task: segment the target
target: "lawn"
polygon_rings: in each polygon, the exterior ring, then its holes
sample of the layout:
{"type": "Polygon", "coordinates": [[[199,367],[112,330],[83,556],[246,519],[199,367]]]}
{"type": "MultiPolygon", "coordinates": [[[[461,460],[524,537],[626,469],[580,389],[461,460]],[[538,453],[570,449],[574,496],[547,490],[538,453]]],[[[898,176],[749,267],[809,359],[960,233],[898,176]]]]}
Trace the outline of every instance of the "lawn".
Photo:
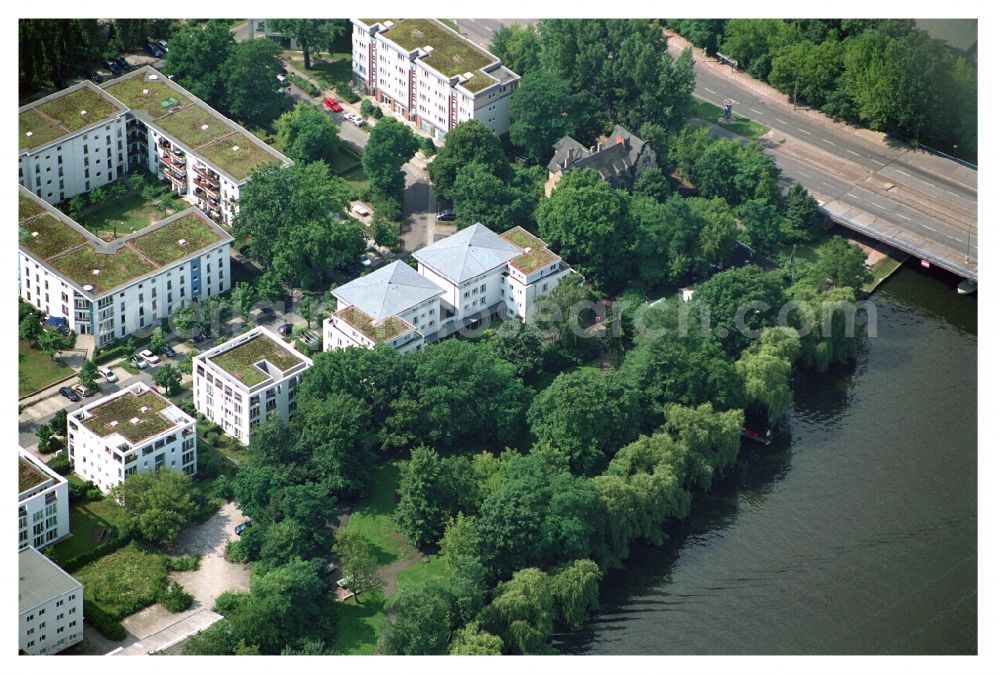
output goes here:
{"type": "Polygon", "coordinates": [[[307,70],[301,65],[293,64],[306,74],[317,81],[327,89],[348,86],[352,78],[352,55],[348,53],[333,53],[325,55],[321,58],[314,57],[311,61],[311,68],[307,70]]]}
{"type": "Polygon", "coordinates": [[[162,266],[221,241],[221,237],[200,215],[192,214],[178,219],[132,240],[131,244],[156,263],[162,266]]]}
{"type": "Polygon", "coordinates": [[[384,617],[384,599],[380,596],[370,597],[359,604],[352,598],[338,603],[338,622],[336,638],[331,646],[337,654],[350,655],[374,655],[384,617]]]}
{"type": "Polygon", "coordinates": [[[728,130],[748,138],[754,139],[768,132],[769,128],[761,124],[743,117],[736,116],[729,122],[722,122],[723,109],[709,102],[694,98],[692,113],[696,116],[717,124],[728,130]]]}
{"type": "Polygon", "coordinates": [[[165,193],[171,199],[166,206],[160,203],[163,196],[147,200],[130,189],[125,195],[108,197],[96,205],[88,206],[76,222],[96,234],[103,232],[111,232],[111,240],[142,229],[171,215],[190,207],[188,203],[172,193],[165,193]]]}
{"type": "Polygon", "coordinates": [[[422,561],[400,572],[396,577],[397,589],[412,586],[431,579],[440,578],[446,578],[450,573],[444,561],[444,559],[437,555],[430,555],[422,561]]]}
{"type": "Polygon", "coordinates": [[[892,274],[910,257],[906,254],[895,250],[890,250],[885,257],[874,264],[870,269],[872,276],[872,281],[862,286],[862,290],[869,293],[873,291],[883,280],[892,274]]]}
{"type": "Polygon", "coordinates": [[[167,556],[144,551],[134,543],[103,557],[77,570],[73,575],[84,585],[84,599],[92,602],[119,620],[156,602],[168,583],[167,556]]]}
{"type": "Polygon", "coordinates": [[[399,465],[393,463],[382,465],[375,473],[370,490],[366,497],[360,501],[354,509],[346,527],[350,530],[359,532],[378,548],[378,564],[384,566],[417,554],[417,550],[399,530],[392,517],[395,507],[395,496],[400,477],[399,465]]]}
{"type": "Polygon", "coordinates": [[[210,144],[200,147],[198,152],[208,161],[230,175],[238,181],[245,179],[255,167],[266,162],[278,162],[277,158],[262,147],[262,142],[241,132],[224,137],[210,144]]]}
{"type": "MultiPolygon", "coordinates": [[[[53,547],[54,559],[58,562],[69,560],[96,547],[98,543],[94,536],[95,530],[100,526],[107,528],[118,526],[121,516],[121,510],[112,500],[104,499],[103,500],[72,504],[70,510],[70,528],[71,536],[59,542],[53,547]]],[[[71,474],[69,481],[79,483],[83,481],[79,478],[71,474]]]]}
{"type": "Polygon", "coordinates": [[[73,369],[48,357],[43,353],[30,347],[27,341],[19,339],[19,397],[39,390],[74,373],[73,369]]]}

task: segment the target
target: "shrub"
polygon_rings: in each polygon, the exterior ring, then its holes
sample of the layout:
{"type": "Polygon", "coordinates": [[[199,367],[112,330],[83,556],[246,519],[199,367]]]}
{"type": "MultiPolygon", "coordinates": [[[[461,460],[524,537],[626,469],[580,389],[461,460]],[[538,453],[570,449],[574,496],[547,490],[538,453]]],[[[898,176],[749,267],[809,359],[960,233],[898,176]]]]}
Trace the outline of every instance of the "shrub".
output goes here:
{"type": "Polygon", "coordinates": [[[72,572],[104,556],[114,552],[122,548],[131,541],[129,537],[115,530],[114,531],[111,539],[100,544],[94,548],[64,561],[57,561],[64,570],[68,572],[72,572]]]}
{"type": "Polygon", "coordinates": [[[68,455],[64,453],[60,453],[50,460],[48,464],[49,468],[63,476],[68,475],[73,469],[72,463],[68,460],[68,455]]]}
{"type": "Polygon", "coordinates": [[[377,108],[370,99],[364,99],[361,104],[360,109],[362,115],[367,116],[373,116],[374,112],[377,108]]]}
{"type": "Polygon", "coordinates": [[[210,445],[214,447],[217,443],[219,439],[219,435],[215,430],[207,432],[205,439],[210,445]]]}
{"type": "Polygon", "coordinates": [[[183,555],[172,558],[168,558],[167,563],[167,570],[173,572],[198,570],[200,563],[200,557],[197,555],[183,555]]]}
{"type": "Polygon", "coordinates": [[[124,640],[127,635],[126,631],[120,622],[92,602],[85,599],[83,603],[84,618],[99,632],[105,637],[111,640],[118,641],[124,640]]]}
{"type": "MultiPolygon", "coordinates": [[[[248,557],[241,540],[231,540],[227,542],[224,553],[224,558],[227,562],[234,563],[245,563],[249,561],[248,557]]],[[[220,605],[218,600],[215,607],[220,605]]],[[[220,601],[222,596],[219,597],[220,601]]]]}
{"type": "Polygon", "coordinates": [[[346,101],[350,103],[356,103],[362,99],[353,89],[349,84],[341,84],[336,87],[337,93],[346,101]]]}
{"type": "Polygon", "coordinates": [[[232,482],[230,478],[224,474],[215,478],[209,491],[210,496],[215,499],[221,499],[227,501],[232,500],[234,495],[232,482]]]}
{"type": "Polygon", "coordinates": [[[90,191],[89,196],[90,203],[97,204],[103,201],[107,198],[108,192],[103,186],[97,186],[90,191]]]}
{"type": "Polygon", "coordinates": [[[143,198],[147,200],[155,199],[159,195],[160,191],[160,187],[154,184],[144,183],[143,187],[141,188],[140,193],[143,198]]]}
{"type": "Polygon", "coordinates": [[[98,501],[104,499],[104,493],[95,485],[91,483],[89,487],[86,492],[86,497],[88,501],[98,501]]]}
{"type": "Polygon", "coordinates": [[[124,182],[120,180],[118,180],[109,184],[106,188],[111,196],[115,197],[119,197],[123,195],[127,192],[127,188],[124,182]]]}
{"type": "Polygon", "coordinates": [[[420,147],[423,154],[427,157],[431,157],[436,154],[437,147],[433,142],[431,138],[427,137],[420,137],[420,147]]]}
{"type": "Polygon", "coordinates": [[[193,603],[194,599],[191,594],[186,592],[178,582],[174,581],[170,585],[168,590],[161,594],[159,601],[167,610],[173,613],[181,612],[190,608],[193,603]]]}
{"type": "Polygon", "coordinates": [[[289,73],[288,78],[290,81],[313,97],[317,97],[321,94],[321,90],[309,81],[298,75],[293,73],[289,73]]]}

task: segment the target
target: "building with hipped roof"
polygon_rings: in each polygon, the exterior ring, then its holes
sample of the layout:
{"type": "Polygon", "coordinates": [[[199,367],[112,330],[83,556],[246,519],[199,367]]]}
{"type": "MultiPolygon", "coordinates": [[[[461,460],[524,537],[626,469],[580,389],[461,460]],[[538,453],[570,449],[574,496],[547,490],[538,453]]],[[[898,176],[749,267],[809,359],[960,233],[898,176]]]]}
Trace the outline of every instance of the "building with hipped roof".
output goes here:
{"type": "Polygon", "coordinates": [[[591,168],[597,171],[604,180],[616,188],[626,189],[631,188],[638,176],[648,169],[656,165],[656,155],[650,143],[640,138],[618,124],[608,137],[600,140],[597,144],[588,148],[569,136],[565,136],[553,145],[554,154],[547,166],[549,177],[545,185],[545,196],[550,196],[555,186],[566,172],[576,169],[591,168]]]}

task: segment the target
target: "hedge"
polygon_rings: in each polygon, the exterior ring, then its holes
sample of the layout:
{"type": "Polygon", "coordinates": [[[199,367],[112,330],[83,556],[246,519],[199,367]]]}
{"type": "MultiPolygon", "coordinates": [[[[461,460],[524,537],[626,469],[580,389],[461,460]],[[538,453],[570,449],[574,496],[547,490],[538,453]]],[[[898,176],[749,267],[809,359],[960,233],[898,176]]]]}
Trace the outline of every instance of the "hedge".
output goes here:
{"type": "Polygon", "coordinates": [[[287,77],[297,86],[313,97],[317,97],[321,94],[321,90],[309,81],[291,72],[287,77]]]}
{"type": "Polygon", "coordinates": [[[131,538],[119,532],[115,529],[111,539],[98,545],[92,549],[61,562],[60,565],[65,571],[72,572],[102,557],[118,550],[130,543],[131,538]]]}
{"type": "Polygon", "coordinates": [[[107,638],[116,641],[121,641],[125,639],[127,635],[126,631],[121,622],[117,620],[91,601],[85,599],[83,603],[84,619],[88,622],[99,632],[107,638]]]}

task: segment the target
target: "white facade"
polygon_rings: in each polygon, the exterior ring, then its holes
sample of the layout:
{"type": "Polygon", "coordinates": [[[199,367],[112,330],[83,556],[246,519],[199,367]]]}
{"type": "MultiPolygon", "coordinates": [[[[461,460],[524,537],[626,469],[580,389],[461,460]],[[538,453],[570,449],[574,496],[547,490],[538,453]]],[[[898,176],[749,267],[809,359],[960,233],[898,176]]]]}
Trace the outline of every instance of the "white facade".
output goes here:
{"type": "Polygon", "coordinates": [[[193,475],[197,472],[197,450],[195,420],[154,391],[142,381],[127,388],[103,398],[75,411],[68,416],[68,453],[76,474],[85,480],[92,481],[105,493],[134,472],[151,473],[161,468],[193,475]]]}
{"type": "Polygon", "coordinates": [[[55,654],[83,640],[83,587],[81,583],[31,546],[20,551],[18,564],[19,586],[19,651],[31,655],[55,654]]]}
{"type": "MultiPolygon", "coordinates": [[[[95,334],[98,348],[141,330],[151,328],[183,306],[230,290],[230,252],[232,237],[192,209],[179,213],[150,227],[108,244],[98,239],[52,207],[44,206],[44,213],[53,217],[65,227],[83,237],[85,244],[111,256],[134,240],[184,218],[198,217],[219,236],[216,243],[166,264],[111,289],[101,289],[100,276],[94,276],[94,284],[82,284],[59,272],[52,258],[44,259],[22,243],[18,257],[19,294],[24,300],[49,316],[66,317],[72,331],[82,334],[95,334]]],[[[21,221],[26,234],[30,234],[32,220],[21,221]]],[[[40,204],[32,195],[28,197],[40,204]]]]}
{"type": "Polygon", "coordinates": [[[235,438],[245,445],[249,444],[253,429],[268,415],[275,414],[286,422],[296,407],[296,392],[304,371],[311,367],[312,360],[301,354],[268,329],[257,327],[195,357],[193,361],[194,400],[197,411],[222,427],[225,433],[235,438]],[[235,361],[243,362],[245,358],[250,377],[232,365],[235,361]]]}
{"type": "MultiPolygon", "coordinates": [[[[438,298],[431,298],[415,305],[393,316],[403,322],[403,331],[383,342],[402,354],[422,348],[425,342],[425,335],[435,333],[438,327],[440,304],[438,298]]],[[[337,312],[323,322],[324,351],[352,347],[374,348],[376,341],[367,335],[349,319],[349,315],[343,312],[351,306],[338,299],[337,312]]]]}
{"type": "Polygon", "coordinates": [[[352,19],[352,66],[355,77],[378,102],[387,105],[398,117],[415,122],[419,130],[439,140],[450,130],[465,120],[477,119],[498,135],[508,133],[510,124],[507,109],[510,97],[518,86],[520,77],[502,65],[499,59],[436,20],[419,20],[433,23],[442,39],[457,43],[486,57],[488,64],[476,70],[449,74],[443,73],[428,64],[426,58],[436,49],[433,43],[409,50],[399,45],[393,38],[393,30],[402,30],[415,20],[389,20],[369,25],[358,19],[352,19]]]}
{"type": "Polygon", "coordinates": [[[18,516],[19,529],[18,549],[32,546],[39,549],[52,544],[69,535],[69,504],[68,481],[26,450],[19,448],[20,478],[18,516]]]}

